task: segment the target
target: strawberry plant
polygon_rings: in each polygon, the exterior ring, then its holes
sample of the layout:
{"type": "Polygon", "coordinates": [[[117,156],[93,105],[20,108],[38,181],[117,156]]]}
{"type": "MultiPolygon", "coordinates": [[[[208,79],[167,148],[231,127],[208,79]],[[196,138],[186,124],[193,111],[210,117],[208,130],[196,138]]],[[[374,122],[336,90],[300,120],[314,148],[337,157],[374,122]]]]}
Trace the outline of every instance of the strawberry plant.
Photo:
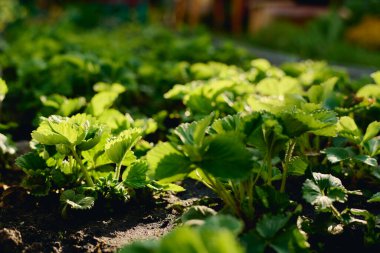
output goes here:
{"type": "Polygon", "coordinates": [[[53,191],[63,191],[61,198],[64,215],[68,206],[74,209],[87,209],[93,206],[94,200],[100,196],[106,199],[116,198],[124,201],[128,200],[133,193],[133,189],[145,187],[150,183],[146,175],[148,167],[147,163],[137,158],[132,150],[141,138],[142,130],[137,128],[126,129],[114,137],[107,127],[99,123],[94,117],[84,114],[78,114],[71,117],[52,116],[42,119],[38,128],[32,132],[34,151],[18,158],[16,164],[23,169],[27,176],[22,184],[34,194],[38,196],[46,195],[53,191]]]}
{"type": "MultiPolygon", "coordinates": [[[[17,133],[16,139],[30,139],[29,133],[34,124],[35,129],[31,134],[30,150],[15,161],[25,174],[18,191],[27,199],[36,200],[36,211],[43,210],[46,201],[54,207],[60,204],[62,216],[69,217],[76,210],[96,209],[91,212],[97,216],[99,210],[130,210],[124,215],[133,223],[117,222],[120,229],[142,223],[150,227],[157,225],[165,232],[177,221],[184,223],[160,239],[134,243],[119,250],[123,252],[250,252],[332,252],[352,250],[378,252],[380,233],[378,205],[380,201],[379,142],[380,125],[379,120],[380,83],[379,72],[361,80],[351,80],[346,72],[322,62],[311,61],[286,63],[279,67],[264,59],[249,60],[251,56],[231,43],[215,43],[208,33],[193,30],[191,36],[179,30],[175,32],[158,26],[115,25],[114,21],[84,31],[78,23],[78,14],[62,12],[62,20],[39,19],[37,28],[29,19],[12,24],[3,32],[0,60],[2,77],[8,81],[9,87],[0,78],[0,102],[3,107],[0,129],[6,133],[17,133]],[[15,130],[3,123],[16,120],[19,125],[15,130]],[[173,192],[183,191],[187,186],[191,192],[173,197],[173,192]],[[145,203],[147,193],[151,198],[145,203]]],[[[7,206],[6,198],[13,193],[11,182],[0,187],[0,207],[7,206]]],[[[0,135],[0,151],[5,155],[16,152],[7,137],[0,135]]],[[[10,224],[21,224],[13,220],[10,224]]]]}
{"type": "Polygon", "coordinates": [[[334,112],[323,110],[316,104],[303,104],[300,108],[292,107],[285,109],[276,115],[268,112],[254,113],[229,116],[215,120],[212,124],[213,116],[209,116],[197,122],[183,124],[176,128],[168,138],[169,142],[159,144],[147,153],[147,157],[153,177],[164,182],[170,182],[183,179],[188,176],[201,181],[215,191],[223,200],[228,208],[236,215],[251,225],[255,218],[254,213],[254,189],[259,183],[271,186],[273,181],[281,179],[280,191],[285,191],[286,180],[289,175],[303,175],[307,167],[307,163],[300,157],[293,155],[297,140],[303,135],[310,133],[317,135],[333,136],[335,133],[336,117],[334,112]],[[286,152],[282,162],[282,172],[274,165],[274,160],[280,156],[280,152],[286,152]]]}

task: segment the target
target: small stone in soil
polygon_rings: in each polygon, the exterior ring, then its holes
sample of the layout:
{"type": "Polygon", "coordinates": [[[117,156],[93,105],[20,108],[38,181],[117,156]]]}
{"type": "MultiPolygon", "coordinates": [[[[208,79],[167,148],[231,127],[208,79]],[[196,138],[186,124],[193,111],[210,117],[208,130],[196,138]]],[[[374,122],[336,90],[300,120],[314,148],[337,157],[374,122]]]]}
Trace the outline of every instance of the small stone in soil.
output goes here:
{"type": "Polygon", "coordinates": [[[17,230],[4,228],[0,230],[0,252],[7,253],[15,253],[20,252],[20,249],[22,244],[22,240],[21,233],[17,230]]]}

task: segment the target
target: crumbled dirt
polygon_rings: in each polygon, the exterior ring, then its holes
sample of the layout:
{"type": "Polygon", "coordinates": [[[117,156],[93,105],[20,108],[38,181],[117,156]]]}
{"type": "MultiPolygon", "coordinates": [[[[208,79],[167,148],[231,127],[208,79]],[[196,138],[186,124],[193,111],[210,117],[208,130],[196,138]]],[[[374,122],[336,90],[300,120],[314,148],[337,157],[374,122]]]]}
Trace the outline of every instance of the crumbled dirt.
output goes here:
{"type": "Polygon", "coordinates": [[[136,240],[155,238],[159,237],[171,230],[176,225],[176,221],[180,214],[187,206],[204,202],[212,202],[212,193],[201,184],[192,181],[185,184],[187,191],[176,195],[168,194],[159,198],[145,199],[139,202],[134,201],[115,207],[113,211],[105,210],[104,206],[95,206],[91,211],[80,211],[69,213],[69,219],[63,219],[60,213],[58,196],[53,196],[38,198],[29,195],[21,187],[9,187],[0,194],[0,203],[2,207],[0,211],[0,227],[5,231],[12,231],[10,250],[4,248],[9,244],[7,240],[0,239],[0,253],[37,252],[114,252],[123,245],[130,243],[136,240]]]}
{"type": "MultiPolygon", "coordinates": [[[[0,211],[0,227],[4,227],[0,232],[0,251],[5,253],[10,252],[14,253],[21,252],[113,252],[124,244],[140,239],[156,238],[164,234],[173,227],[176,216],[162,204],[153,204],[145,205],[141,203],[127,203],[128,207],[123,207],[124,210],[108,214],[98,206],[95,210],[85,212],[71,213],[69,219],[63,219],[60,214],[59,210],[58,199],[53,197],[46,198],[40,201],[30,196],[28,196],[24,201],[22,206],[6,205],[0,211]]],[[[3,194],[13,189],[9,188],[3,194]]],[[[19,197],[15,193],[14,197],[19,197]]]]}
{"type": "Polygon", "coordinates": [[[4,228],[0,230],[0,252],[6,253],[10,253],[19,251],[21,247],[22,243],[22,238],[20,232],[17,230],[4,228]]]}

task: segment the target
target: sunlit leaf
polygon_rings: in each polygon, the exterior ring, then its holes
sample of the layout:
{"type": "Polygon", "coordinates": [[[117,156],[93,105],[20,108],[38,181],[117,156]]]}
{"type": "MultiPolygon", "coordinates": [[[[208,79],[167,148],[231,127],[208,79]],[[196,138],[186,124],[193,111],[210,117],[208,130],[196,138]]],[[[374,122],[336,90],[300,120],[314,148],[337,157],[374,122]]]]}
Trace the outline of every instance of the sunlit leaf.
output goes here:
{"type": "Polygon", "coordinates": [[[137,142],[141,137],[141,130],[137,128],[132,129],[126,130],[116,137],[111,137],[107,142],[105,145],[105,150],[106,154],[109,158],[111,160],[115,163],[118,164],[122,163],[128,151],[132,150],[131,149],[137,142]]]}
{"type": "Polygon", "coordinates": [[[155,179],[162,180],[165,182],[172,182],[183,179],[192,170],[190,167],[191,163],[189,159],[187,158],[174,148],[171,144],[167,143],[159,143],[147,153],[147,160],[149,164],[149,168],[150,172],[155,179]]]}
{"type": "Polygon", "coordinates": [[[216,177],[227,179],[233,179],[242,178],[246,177],[253,168],[253,164],[251,160],[251,156],[250,152],[246,149],[245,145],[233,134],[226,134],[222,135],[217,135],[210,138],[207,150],[204,155],[199,165],[202,169],[216,177]]]}
{"type": "Polygon", "coordinates": [[[313,173],[313,180],[307,179],[303,185],[303,197],[306,201],[315,206],[317,210],[324,212],[331,210],[332,206],[335,201],[344,203],[347,199],[347,191],[342,184],[340,179],[333,176],[329,174],[313,173]]]}

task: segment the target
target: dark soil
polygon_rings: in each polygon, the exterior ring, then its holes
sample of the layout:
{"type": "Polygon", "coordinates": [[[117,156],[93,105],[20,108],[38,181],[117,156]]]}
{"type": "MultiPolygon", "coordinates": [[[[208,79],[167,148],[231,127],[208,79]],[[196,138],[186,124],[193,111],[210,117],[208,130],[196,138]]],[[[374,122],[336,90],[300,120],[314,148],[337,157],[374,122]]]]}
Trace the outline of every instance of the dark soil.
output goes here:
{"type": "Polygon", "coordinates": [[[93,210],[70,213],[69,219],[63,219],[60,213],[58,196],[52,196],[41,198],[30,196],[23,188],[15,186],[4,190],[5,185],[1,185],[0,198],[0,253],[35,252],[114,252],[122,246],[136,240],[156,238],[161,236],[171,230],[176,224],[176,220],[185,207],[207,200],[210,193],[202,184],[187,180],[185,187],[189,190],[176,196],[169,194],[157,198],[145,199],[141,202],[133,201],[117,207],[112,211],[108,210],[98,205],[93,210]]]}

